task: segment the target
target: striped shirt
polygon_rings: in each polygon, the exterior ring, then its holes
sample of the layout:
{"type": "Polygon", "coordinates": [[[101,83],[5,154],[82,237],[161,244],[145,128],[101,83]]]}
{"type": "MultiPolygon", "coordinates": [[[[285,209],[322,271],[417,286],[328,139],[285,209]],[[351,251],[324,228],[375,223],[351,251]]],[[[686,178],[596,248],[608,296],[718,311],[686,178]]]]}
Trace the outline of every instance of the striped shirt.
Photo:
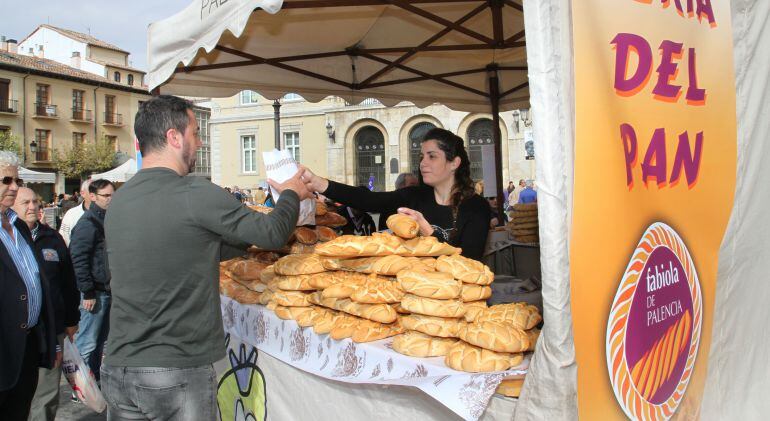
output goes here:
{"type": "Polygon", "coordinates": [[[39,268],[32,249],[22,236],[13,223],[19,218],[12,209],[7,209],[5,215],[11,225],[13,232],[13,239],[5,229],[0,229],[0,240],[7,250],[26,286],[28,298],[28,317],[27,328],[31,328],[37,324],[40,314],[42,306],[42,289],[40,281],[39,268]]]}

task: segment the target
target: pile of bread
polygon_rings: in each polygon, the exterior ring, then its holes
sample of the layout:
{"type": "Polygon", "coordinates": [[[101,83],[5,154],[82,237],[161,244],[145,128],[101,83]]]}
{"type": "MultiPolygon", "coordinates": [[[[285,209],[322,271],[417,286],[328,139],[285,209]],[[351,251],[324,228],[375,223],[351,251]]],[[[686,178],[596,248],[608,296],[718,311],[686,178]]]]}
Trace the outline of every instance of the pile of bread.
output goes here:
{"type": "Polygon", "coordinates": [[[513,207],[512,217],[506,227],[516,241],[524,243],[535,243],[539,242],[539,236],[538,213],[537,203],[531,203],[527,204],[515,204],[513,207]]]}
{"type": "MultiPolygon", "coordinates": [[[[323,202],[316,202],[315,215],[315,220],[316,224],[314,227],[306,226],[301,226],[297,227],[287,243],[287,246],[277,251],[284,254],[301,254],[312,253],[316,244],[333,240],[338,237],[336,229],[345,225],[347,221],[344,217],[335,212],[329,210],[323,202]]],[[[271,212],[273,208],[259,205],[248,206],[253,210],[266,214],[271,212]]]]}
{"type": "Polygon", "coordinates": [[[370,236],[342,236],[315,246],[313,253],[291,254],[263,267],[250,263],[260,273],[248,282],[239,270],[244,263],[226,265],[225,273],[231,281],[222,283],[222,292],[241,302],[262,304],[273,310],[279,318],[295,320],[302,327],[312,327],[317,334],[327,333],[335,340],[350,338],[356,342],[368,342],[397,335],[392,344],[394,351],[417,357],[445,356],[446,365],[454,369],[473,372],[505,370],[521,363],[521,352],[532,349],[537,336],[531,329],[541,320],[535,307],[520,305],[486,306],[486,300],[491,294],[492,272],[480,262],[460,256],[460,250],[433,237],[421,237],[416,222],[403,215],[395,214],[386,223],[394,234],[376,233],[370,236]]]}

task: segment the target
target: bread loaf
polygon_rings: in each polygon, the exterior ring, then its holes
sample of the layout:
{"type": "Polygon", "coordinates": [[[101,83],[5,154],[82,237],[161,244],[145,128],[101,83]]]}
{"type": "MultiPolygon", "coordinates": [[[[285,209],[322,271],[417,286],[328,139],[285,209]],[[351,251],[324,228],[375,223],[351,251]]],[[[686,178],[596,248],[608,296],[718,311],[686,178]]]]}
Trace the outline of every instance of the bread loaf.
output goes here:
{"type": "Polygon", "coordinates": [[[399,323],[384,324],[362,319],[360,319],[351,337],[353,341],[358,343],[369,342],[382,339],[403,333],[404,330],[399,323]]]}
{"type": "Polygon", "coordinates": [[[457,254],[462,250],[445,243],[440,242],[436,237],[428,236],[421,236],[404,241],[403,245],[398,250],[398,254],[404,256],[411,256],[422,257],[448,255],[457,254]]]}
{"type": "Polygon", "coordinates": [[[464,302],[463,304],[466,309],[466,312],[463,317],[466,322],[472,322],[476,320],[478,316],[481,312],[487,308],[487,302],[482,300],[483,301],[478,301],[464,302]]]}
{"type": "Polygon", "coordinates": [[[326,312],[331,310],[318,306],[312,305],[308,307],[293,307],[296,308],[305,308],[311,310],[306,312],[301,313],[295,320],[299,326],[304,327],[308,327],[313,326],[315,318],[320,317],[320,312],[326,312]]]}
{"type": "Polygon", "coordinates": [[[449,274],[438,272],[431,272],[419,270],[403,270],[396,275],[400,286],[404,291],[421,297],[439,299],[453,299],[459,297],[461,292],[461,282],[456,280],[449,274]]]}
{"type": "Polygon", "coordinates": [[[459,330],[464,324],[460,319],[452,318],[447,318],[428,316],[417,314],[411,314],[409,315],[401,316],[400,321],[405,329],[416,331],[432,336],[449,338],[457,337],[459,330]]]}
{"type": "Polygon", "coordinates": [[[398,303],[394,303],[392,304],[393,308],[397,311],[398,314],[411,314],[408,310],[404,309],[403,308],[400,303],[399,301],[398,303]]]}
{"type": "Polygon", "coordinates": [[[458,332],[458,337],[464,341],[473,345],[486,349],[498,352],[512,353],[526,351],[530,346],[529,336],[524,331],[503,323],[495,322],[477,322],[465,324],[458,332]]]}
{"type": "Polygon", "coordinates": [[[375,233],[371,236],[365,236],[343,235],[331,241],[317,245],[316,249],[316,253],[323,256],[344,257],[387,256],[386,255],[396,254],[402,245],[403,240],[398,237],[384,233],[375,233]]]}
{"type": "Polygon", "coordinates": [[[240,278],[228,270],[224,270],[224,274],[220,273],[220,277],[225,276],[248,289],[257,292],[263,292],[267,286],[259,279],[253,280],[245,280],[240,278]]]}
{"type": "Polygon", "coordinates": [[[289,307],[277,305],[273,311],[275,312],[276,316],[284,320],[296,320],[300,318],[304,314],[308,313],[313,309],[310,307],[289,307]]]}
{"type": "Polygon", "coordinates": [[[322,215],[317,215],[315,219],[316,225],[332,227],[339,227],[343,226],[347,224],[347,220],[342,216],[334,212],[328,212],[322,215]]]}
{"type": "Polygon", "coordinates": [[[419,225],[415,220],[405,215],[396,213],[388,217],[386,221],[387,227],[396,235],[405,239],[410,239],[415,237],[419,232],[419,225]]]}
{"type": "Polygon", "coordinates": [[[315,206],[316,204],[315,211],[315,215],[317,216],[321,216],[325,215],[328,211],[328,209],[325,203],[318,201],[316,201],[315,206]]]}
{"type": "Polygon", "coordinates": [[[445,356],[448,352],[451,346],[457,342],[457,339],[439,338],[434,337],[418,332],[412,331],[408,331],[395,337],[392,344],[393,350],[402,354],[421,358],[441,356],[445,356]]]}
{"type": "Polygon", "coordinates": [[[258,304],[264,305],[266,306],[272,299],[273,291],[269,290],[267,290],[261,294],[258,300],[258,304]]]}
{"type": "Polygon", "coordinates": [[[299,242],[295,242],[291,244],[288,250],[288,254],[310,254],[314,253],[315,249],[315,245],[310,245],[299,242]]]}
{"type": "Polygon", "coordinates": [[[528,335],[530,346],[524,351],[534,351],[536,343],[539,338],[541,331],[538,329],[532,329],[524,332],[528,335]]]}
{"type": "Polygon", "coordinates": [[[266,284],[273,279],[276,275],[274,269],[274,264],[273,266],[272,264],[264,268],[260,274],[260,281],[265,284],[266,284]]]}
{"type": "Polygon", "coordinates": [[[266,264],[271,265],[282,256],[277,253],[269,251],[249,251],[250,259],[258,262],[266,264]]]}
{"type": "Polygon", "coordinates": [[[255,260],[245,259],[234,259],[227,269],[234,276],[244,281],[259,280],[261,271],[269,265],[255,260]]]}
{"type": "Polygon", "coordinates": [[[317,304],[338,310],[355,316],[382,323],[393,323],[398,317],[394,308],[386,304],[362,304],[353,302],[348,299],[334,299],[322,298],[317,304]]]}
{"type": "Polygon", "coordinates": [[[341,282],[362,283],[366,280],[367,275],[353,272],[335,271],[331,272],[325,272],[313,275],[308,283],[316,289],[322,290],[330,286],[341,282]]]}
{"type": "Polygon", "coordinates": [[[323,272],[325,271],[321,263],[321,259],[318,255],[312,254],[304,254],[300,255],[288,255],[281,258],[273,265],[275,273],[282,275],[294,275],[313,274],[323,272]]]}
{"type": "Polygon", "coordinates": [[[453,318],[462,317],[465,312],[465,308],[460,300],[440,300],[421,297],[406,293],[401,302],[401,306],[412,313],[441,317],[448,317],[453,318]]]}
{"type": "Polygon", "coordinates": [[[234,281],[228,277],[224,276],[220,278],[220,292],[240,303],[247,304],[253,304],[258,302],[261,294],[257,292],[253,291],[234,281]]]}
{"type": "Polygon", "coordinates": [[[494,275],[488,267],[481,262],[458,255],[440,256],[436,261],[436,271],[449,273],[457,279],[463,281],[461,282],[482,285],[490,285],[494,279],[494,275]]]}
{"type": "Polygon", "coordinates": [[[351,300],[355,302],[367,304],[399,303],[404,295],[404,291],[400,288],[396,282],[379,279],[371,279],[362,285],[357,287],[354,292],[350,295],[351,300]]]}
{"type": "Polygon", "coordinates": [[[332,328],[329,333],[331,338],[335,340],[340,340],[351,337],[355,331],[359,323],[359,319],[356,317],[348,315],[341,315],[334,320],[332,328]]]}
{"type": "Polygon", "coordinates": [[[307,227],[297,227],[294,233],[296,238],[298,242],[309,245],[312,245],[318,242],[318,235],[315,230],[307,227]]]}
{"type": "Polygon", "coordinates": [[[461,300],[464,302],[470,302],[474,301],[485,300],[492,295],[492,291],[491,287],[473,284],[463,283],[461,291],[461,300]]]}
{"type": "Polygon", "coordinates": [[[289,307],[306,307],[312,305],[308,298],[309,294],[304,292],[296,291],[290,291],[278,290],[273,292],[273,296],[272,299],[277,305],[289,307]]]}
{"type": "Polygon", "coordinates": [[[523,303],[512,303],[508,304],[501,304],[495,305],[481,312],[476,319],[477,322],[488,321],[503,322],[521,330],[528,330],[534,328],[542,320],[537,307],[523,303]]]}
{"type": "Polygon", "coordinates": [[[302,275],[286,276],[280,275],[282,276],[276,276],[275,280],[278,288],[282,290],[299,291],[312,291],[316,289],[309,284],[309,280],[311,279],[312,275],[302,275]]]}
{"type": "Polygon", "coordinates": [[[323,242],[330,241],[338,237],[337,233],[331,228],[324,226],[317,226],[315,230],[318,237],[318,241],[323,242]]]}
{"type": "Polygon", "coordinates": [[[449,367],[455,370],[470,372],[490,372],[507,370],[520,364],[523,359],[523,354],[500,353],[477,347],[461,341],[459,341],[451,346],[445,358],[445,364],[449,367]]]}
{"type": "Polygon", "coordinates": [[[317,334],[324,334],[329,333],[332,329],[337,318],[340,317],[340,313],[332,310],[327,310],[329,311],[323,313],[319,313],[312,318],[313,324],[313,331],[317,334]]]}
{"type": "Polygon", "coordinates": [[[394,255],[378,257],[369,257],[345,259],[323,259],[322,263],[327,270],[340,270],[351,271],[370,274],[374,273],[378,274],[394,276],[400,271],[408,268],[416,262],[405,257],[394,255]]]}

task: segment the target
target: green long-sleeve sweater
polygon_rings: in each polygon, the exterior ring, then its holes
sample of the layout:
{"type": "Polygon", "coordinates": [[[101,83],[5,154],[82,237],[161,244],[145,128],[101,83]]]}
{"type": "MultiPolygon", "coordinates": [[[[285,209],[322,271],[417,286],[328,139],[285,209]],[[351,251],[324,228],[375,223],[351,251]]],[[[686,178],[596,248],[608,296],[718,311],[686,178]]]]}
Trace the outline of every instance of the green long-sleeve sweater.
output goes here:
{"type": "Polygon", "coordinates": [[[221,188],[200,177],[184,177],[167,168],[149,168],[140,171],[116,192],[107,213],[105,225],[109,266],[111,271],[112,305],[105,363],[112,366],[153,367],[192,367],[212,363],[224,357],[224,337],[218,289],[218,262],[244,254],[249,244],[265,248],[279,248],[286,243],[297,222],[299,203],[297,193],[284,191],[275,209],[268,216],[250,210],[221,188]]]}

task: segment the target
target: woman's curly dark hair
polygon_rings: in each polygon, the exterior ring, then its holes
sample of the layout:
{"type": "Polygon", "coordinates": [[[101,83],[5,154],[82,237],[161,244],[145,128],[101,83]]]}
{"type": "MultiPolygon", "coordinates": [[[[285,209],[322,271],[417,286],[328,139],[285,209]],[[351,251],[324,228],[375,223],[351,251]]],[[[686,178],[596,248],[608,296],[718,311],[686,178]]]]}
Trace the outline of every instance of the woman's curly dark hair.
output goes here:
{"type": "MultiPolygon", "coordinates": [[[[433,128],[427,132],[423,138],[422,142],[431,140],[435,140],[440,150],[444,152],[448,161],[452,161],[458,156],[461,162],[454,174],[454,183],[450,199],[453,213],[453,218],[456,220],[458,209],[461,203],[475,194],[472,180],[470,176],[470,161],[462,138],[445,129],[437,128],[433,128]]],[[[422,185],[422,174],[418,173],[419,179],[422,185]]]]}

